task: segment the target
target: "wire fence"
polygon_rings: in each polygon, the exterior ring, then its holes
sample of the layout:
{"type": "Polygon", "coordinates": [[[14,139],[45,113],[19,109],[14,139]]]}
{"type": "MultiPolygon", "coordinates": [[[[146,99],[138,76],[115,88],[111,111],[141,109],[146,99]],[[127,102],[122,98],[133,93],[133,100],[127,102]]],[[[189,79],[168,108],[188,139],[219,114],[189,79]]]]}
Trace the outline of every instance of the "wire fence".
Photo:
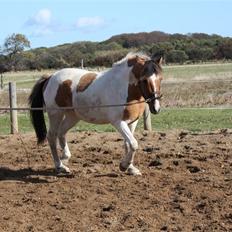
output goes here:
{"type": "MultiPolygon", "coordinates": [[[[9,92],[10,106],[8,107],[0,107],[0,114],[10,112],[11,124],[11,133],[14,133],[18,131],[17,112],[18,111],[40,111],[42,110],[46,112],[46,111],[53,110],[65,110],[63,111],[72,110],[88,109],[90,108],[92,109],[101,108],[124,107],[130,105],[139,104],[150,101],[148,100],[150,99],[134,103],[123,103],[119,104],[103,105],[94,105],[92,106],[80,105],[77,107],[40,107],[34,108],[26,106],[17,107],[17,97],[16,84],[14,83],[9,83],[9,92]]],[[[169,111],[173,110],[184,111],[192,110],[196,111],[209,110],[232,110],[232,104],[230,105],[220,105],[209,107],[175,107],[170,107],[162,108],[161,111],[169,111]]],[[[148,108],[144,114],[144,128],[151,130],[151,119],[149,113],[150,113],[148,108]]],[[[204,80],[206,81],[192,81],[195,83],[202,83],[207,82],[205,83],[211,82],[208,80],[204,80]]],[[[222,80],[228,82],[232,82],[232,80],[222,80]]],[[[222,81],[218,79],[217,81],[222,81]]],[[[179,83],[181,82],[176,82],[179,83]]]]}

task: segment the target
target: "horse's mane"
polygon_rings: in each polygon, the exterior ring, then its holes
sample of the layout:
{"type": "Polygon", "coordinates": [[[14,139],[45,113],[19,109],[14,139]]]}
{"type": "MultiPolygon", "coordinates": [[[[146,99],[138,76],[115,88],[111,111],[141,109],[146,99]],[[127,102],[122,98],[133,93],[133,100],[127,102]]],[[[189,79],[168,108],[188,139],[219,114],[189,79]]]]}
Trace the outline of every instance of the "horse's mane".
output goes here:
{"type": "MultiPolygon", "coordinates": [[[[132,52],[128,53],[125,57],[118,61],[114,63],[113,62],[112,69],[113,71],[116,68],[121,68],[121,66],[125,64],[127,61],[127,60],[136,56],[140,57],[142,59],[146,60],[150,60],[151,58],[146,54],[142,52],[132,52]]],[[[153,64],[154,66],[155,73],[157,74],[162,72],[162,67],[158,64],[154,62],[153,64]]]]}
{"type": "Polygon", "coordinates": [[[132,52],[128,53],[125,57],[118,61],[114,63],[113,63],[112,67],[114,68],[122,65],[123,64],[130,58],[137,56],[141,58],[146,60],[150,59],[150,57],[144,53],[142,52],[132,52]]]}

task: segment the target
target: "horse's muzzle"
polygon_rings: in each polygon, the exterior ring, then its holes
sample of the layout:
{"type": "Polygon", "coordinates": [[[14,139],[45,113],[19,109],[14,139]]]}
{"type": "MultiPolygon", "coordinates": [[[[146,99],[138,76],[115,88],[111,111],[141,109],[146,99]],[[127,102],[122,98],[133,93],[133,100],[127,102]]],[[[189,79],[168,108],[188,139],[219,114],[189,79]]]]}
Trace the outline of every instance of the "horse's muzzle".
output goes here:
{"type": "Polygon", "coordinates": [[[151,113],[154,114],[158,114],[160,111],[160,107],[161,109],[159,100],[155,98],[156,99],[151,100],[153,101],[148,102],[149,108],[151,113]]]}

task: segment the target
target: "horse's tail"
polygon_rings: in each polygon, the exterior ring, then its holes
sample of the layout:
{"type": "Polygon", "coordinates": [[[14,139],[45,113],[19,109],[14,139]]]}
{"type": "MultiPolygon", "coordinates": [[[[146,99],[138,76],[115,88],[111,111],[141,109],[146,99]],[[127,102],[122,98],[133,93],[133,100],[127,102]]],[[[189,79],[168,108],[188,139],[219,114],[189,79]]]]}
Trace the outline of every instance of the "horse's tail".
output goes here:
{"type": "MultiPolygon", "coordinates": [[[[47,131],[43,110],[35,110],[31,109],[30,111],[30,115],[31,121],[35,131],[37,138],[37,142],[38,144],[42,144],[46,139],[47,131]]],[[[42,108],[44,105],[44,99],[43,94],[44,86],[47,81],[50,77],[51,76],[45,75],[38,80],[34,86],[30,95],[28,99],[30,108],[42,108]]]]}

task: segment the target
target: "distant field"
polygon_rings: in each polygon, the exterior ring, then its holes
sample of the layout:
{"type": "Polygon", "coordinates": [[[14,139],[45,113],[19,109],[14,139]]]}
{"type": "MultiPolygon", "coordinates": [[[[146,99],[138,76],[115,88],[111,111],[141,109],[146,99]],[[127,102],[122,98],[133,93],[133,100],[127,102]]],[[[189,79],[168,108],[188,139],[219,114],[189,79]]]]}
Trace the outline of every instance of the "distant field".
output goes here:
{"type": "MultiPolygon", "coordinates": [[[[219,106],[232,106],[232,63],[217,63],[215,64],[180,65],[174,66],[164,66],[164,80],[162,84],[162,92],[163,94],[162,107],[197,107],[221,105],[219,106]]],[[[18,103],[21,107],[27,103],[27,97],[31,88],[37,79],[46,73],[53,73],[55,70],[44,70],[39,72],[37,71],[32,72],[26,71],[27,72],[7,73],[4,75],[5,89],[7,89],[7,83],[10,81],[16,81],[17,87],[24,90],[18,93],[18,103]],[[26,92],[25,89],[29,89],[26,92]]],[[[0,105],[5,106],[9,104],[7,92],[0,92],[0,105]]]]}
{"type": "MultiPolygon", "coordinates": [[[[168,66],[164,66],[164,80],[162,84],[162,88],[163,98],[161,103],[163,108],[166,108],[170,110],[165,110],[158,115],[152,117],[152,122],[154,130],[168,130],[173,128],[180,129],[184,129],[192,131],[204,131],[222,128],[232,128],[232,110],[197,110],[193,109],[177,110],[173,108],[181,107],[195,107],[213,107],[228,108],[232,107],[232,63],[223,63],[219,64],[208,64],[168,66]]],[[[4,77],[5,83],[9,81],[17,81],[17,87],[21,89],[17,95],[18,107],[27,106],[27,99],[31,88],[35,81],[41,76],[46,73],[51,73],[55,71],[53,70],[38,72],[28,72],[6,73],[4,77]]],[[[84,123],[79,123],[75,130],[86,130],[107,131],[111,131],[114,129],[109,126],[100,126],[84,123]]],[[[20,114],[19,119],[20,129],[22,132],[31,131],[28,113],[24,114],[20,114]]],[[[0,134],[8,133],[9,129],[9,117],[6,115],[0,117],[0,134]]],[[[6,91],[0,91],[0,106],[9,106],[8,94],[6,85],[6,91]]],[[[141,122],[138,127],[142,128],[141,122]]]]}
{"type": "Polygon", "coordinates": [[[210,64],[204,64],[184,65],[176,65],[166,66],[164,67],[165,79],[169,81],[171,80],[176,81],[186,81],[190,80],[194,81],[201,80],[206,80],[225,79],[229,78],[228,79],[232,77],[232,63],[214,63],[210,64]]]}
{"type": "MultiPolygon", "coordinates": [[[[163,67],[164,73],[164,83],[177,82],[197,81],[200,80],[209,80],[209,81],[221,79],[232,79],[232,63],[215,63],[213,64],[207,64],[185,65],[175,65],[167,66],[167,65],[163,67]]],[[[17,82],[17,86],[20,88],[31,88],[35,81],[40,77],[45,74],[51,74],[55,72],[55,70],[44,70],[40,71],[30,71],[10,72],[4,74],[4,82],[6,86],[9,81],[13,81],[17,82]]]]}
{"type": "Polygon", "coordinates": [[[9,82],[16,82],[18,88],[31,88],[37,79],[39,79],[42,75],[46,74],[50,74],[54,72],[54,70],[43,70],[41,71],[25,71],[13,72],[9,72],[4,74],[4,83],[7,88],[8,81],[9,82]]]}

